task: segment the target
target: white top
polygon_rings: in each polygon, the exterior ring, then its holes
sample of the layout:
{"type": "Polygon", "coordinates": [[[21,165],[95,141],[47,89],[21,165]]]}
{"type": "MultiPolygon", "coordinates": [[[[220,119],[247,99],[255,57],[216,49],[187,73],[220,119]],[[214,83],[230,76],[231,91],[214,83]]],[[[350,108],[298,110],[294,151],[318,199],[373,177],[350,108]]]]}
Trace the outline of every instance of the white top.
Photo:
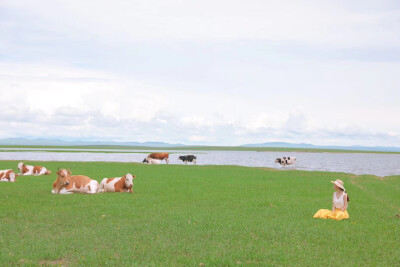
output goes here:
{"type": "Polygon", "coordinates": [[[336,191],[333,195],[333,201],[335,208],[340,209],[342,209],[344,206],[344,202],[343,198],[344,200],[345,193],[343,192],[338,199],[336,196],[336,191]]]}

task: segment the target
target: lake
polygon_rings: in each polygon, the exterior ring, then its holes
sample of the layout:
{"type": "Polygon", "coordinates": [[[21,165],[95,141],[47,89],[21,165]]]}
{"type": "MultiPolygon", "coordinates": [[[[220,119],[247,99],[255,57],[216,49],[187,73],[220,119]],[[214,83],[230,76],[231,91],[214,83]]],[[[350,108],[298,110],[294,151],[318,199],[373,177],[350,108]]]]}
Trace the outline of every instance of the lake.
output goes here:
{"type": "MultiPolygon", "coordinates": [[[[319,171],[342,172],[356,174],[371,174],[379,176],[400,175],[400,154],[349,153],[320,153],[298,152],[267,152],[245,151],[175,151],[167,151],[174,154],[170,154],[170,164],[184,164],[178,159],[179,155],[194,154],[197,156],[197,165],[234,165],[254,167],[263,167],[292,170],[292,166],[284,168],[274,162],[277,157],[288,156],[293,156],[297,157],[296,169],[300,170],[319,171]]],[[[6,152],[0,152],[0,160],[20,160],[43,161],[97,161],[120,162],[141,162],[151,150],[119,150],[107,149],[115,153],[90,153],[90,151],[105,151],[105,149],[78,149],[81,151],[89,151],[76,153],[72,152],[44,152],[35,150],[36,151],[6,152]],[[117,153],[119,152],[136,152],[134,153],[117,153]]],[[[19,150],[14,148],[10,148],[7,150],[19,150]]]]}

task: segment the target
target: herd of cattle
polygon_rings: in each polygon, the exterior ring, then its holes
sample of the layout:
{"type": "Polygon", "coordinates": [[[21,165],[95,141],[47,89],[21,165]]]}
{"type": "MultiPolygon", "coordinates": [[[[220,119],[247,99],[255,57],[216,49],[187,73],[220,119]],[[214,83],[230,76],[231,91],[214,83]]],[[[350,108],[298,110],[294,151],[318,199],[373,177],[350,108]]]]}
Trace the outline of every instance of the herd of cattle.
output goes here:
{"type": "MultiPolygon", "coordinates": [[[[84,175],[72,175],[70,169],[58,169],[57,173],[57,178],[53,185],[52,193],[66,194],[77,193],[86,193],[91,194],[107,192],[128,192],[133,193],[132,186],[133,188],[133,180],[136,176],[128,173],[121,177],[105,178],[100,183],[96,180],[84,175]]],[[[51,171],[41,166],[37,166],[25,165],[22,161],[18,165],[19,174],[15,173],[12,169],[0,170],[0,181],[5,182],[15,182],[18,175],[50,175],[51,171]]],[[[165,160],[168,165],[169,161],[169,153],[150,153],[143,161],[143,163],[158,164],[165,160]]],[[[296,157],[284,157],[275,159],[275,163],[278,163],[283,166],[290,165],[295,166],[296,161],[296,157]]],[[[195,165],[197,158],[193,155],[185,155],[178,158],[185,163],[191,162],[195,165]]]]}
{"type": "MultiPolygon", "coordinates": [[[[168,165],[169,163],[169,153],[151,153],[141,162],[145,163],[154,164],[158,164],[165,160],[168,165]]],[[[186,155],[184,156],[179,156],[179,159],[183,161],[186,165],[189,162],[193,162],[195,165],[197,160],[196,156],[192,155],[186,155]]]]}

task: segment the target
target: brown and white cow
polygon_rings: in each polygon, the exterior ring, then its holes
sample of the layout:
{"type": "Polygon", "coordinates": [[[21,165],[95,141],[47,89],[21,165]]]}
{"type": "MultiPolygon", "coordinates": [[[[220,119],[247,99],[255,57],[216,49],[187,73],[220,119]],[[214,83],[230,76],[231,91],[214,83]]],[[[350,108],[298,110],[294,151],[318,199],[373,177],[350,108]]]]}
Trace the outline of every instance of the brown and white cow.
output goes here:
{"type": "Polygon", "coordinates": [[[81,175],[72,175],[71,171],[66,169],[60,169],[56,172],[58,176],[56,180],[53,184],[53,188],[52,193],[66,194],[79,193],[84,193],[93,194],[99,192],[99,185],[98,181],[94,180],[87,176],[81,175]]]}
{"type": "Polygon", "coordinates": [[[133,193],[132,186],[133,188],[133,180],[135,177],[135,175],[131,175],[130,172],[122,177],[110,178],[105,178],[101,181],[100,185],[100,189],[99,192],[128,192],[133,193]]]}
{"type": "Polygon", "coordinates": [[[169,153],[151,153],[143,160],[143,164],[144,163],[156,164],[163,160],[165,160],[168,165],[169,163],[169,153]]]}
{"type": "Polygon", "coordinates": [[[14,171],[12,169],[8,169],[6,170],[0,170],[0,181],[5,182],[13,182],[17,181],[14,179],[19,175],[16,175],[14,171]]]}
{"type": "Polygon", "coordinates": [[[51,174],[51,171],[46,169],[45,167],[39,166],[26,165],[22,162],[21,161],[18,165],[18,170],[20,170],[19,176],[20,175],[47,175],[51,174]]]}

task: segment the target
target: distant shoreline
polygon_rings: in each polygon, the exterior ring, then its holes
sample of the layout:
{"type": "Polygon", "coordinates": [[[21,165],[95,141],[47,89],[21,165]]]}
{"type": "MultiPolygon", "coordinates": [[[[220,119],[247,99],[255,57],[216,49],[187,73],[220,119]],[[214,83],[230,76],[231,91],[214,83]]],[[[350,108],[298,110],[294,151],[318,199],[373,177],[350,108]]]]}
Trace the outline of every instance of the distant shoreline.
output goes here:
{"type": "Polygon", "coordinates": [[[136,152],[122,152],[109,151],[113,149],[128,150],[172,151],[245,151],[268,152],[297,152],[320,153],[351,153],[396,154],[400,154],[400,152],[386,151],[377,151],[357,150],[335,149],[304,148],[271,147],[254,147],[232,146],[198,146],[160,147],[138,146],[126,146],[104,145],[95,145],[73,146],[52,146],[30,145],[4,145],[0,147],[0,152],[33,152],[37,151],[44,152],[65,152],[78,153],[82,152],[93,153],[138,153],[136,152]],[[98,149],[98,151],[83,150],[85,149],[98,149]],[[20,150],[25,148],[30,150],[20,150]]]}

